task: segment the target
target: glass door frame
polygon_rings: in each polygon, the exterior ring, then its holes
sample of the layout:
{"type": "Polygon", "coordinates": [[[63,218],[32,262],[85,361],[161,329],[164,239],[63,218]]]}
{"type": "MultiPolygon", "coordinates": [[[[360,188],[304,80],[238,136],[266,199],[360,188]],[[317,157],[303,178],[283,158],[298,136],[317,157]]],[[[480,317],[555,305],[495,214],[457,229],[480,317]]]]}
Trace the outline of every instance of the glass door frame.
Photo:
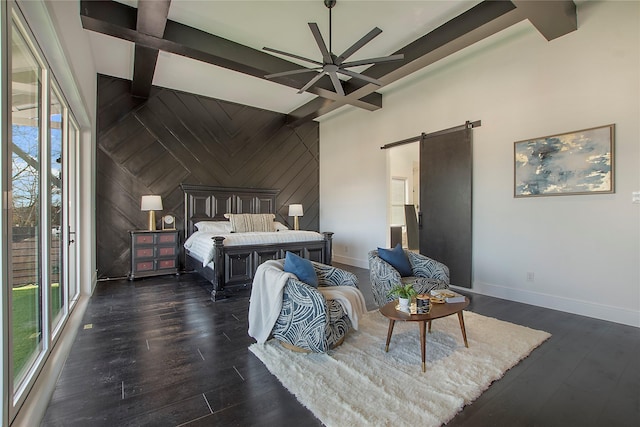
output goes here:
{"type": "Polygon", "coordinates": [[[2,56],[1,64],[2,126],[2,150],[0,154],[2,195],[1,225],[4,236],[12,236],[11,214],[12,162],[12,86],[12,31],[19,32],[37,65],[41,95],[38,101],[39,114],[38,185],[38,241],[39,275],[38,279],[40,314],[40,341],[19,379],[13,369],[14,351],[12,334],[13,310],[12,239],[5,239],[0,249],[2,280],[2,302],[0,309],[3,331],[1,360],[3,381],[2,424],[9,424],[15,417],[37,379],[72,310],[80,296],[79,276],[80,266],[75,234],[79,225],[80,193],[79,184],[81,131],[36,39],[15,1],[9,0],[0,4],[0,19],[2,19],[1,45],[0,52],[2,56]],[[60,237],[64,243],[60,243],[60,291],[63,295],[59,311],[53,310],[51,278],[52,220],[51,117],[50,102],[54,97],[59,101],[62,118],[61,153],[61,198],[60,237]]]}
{"type": "MultiPolygon", "coordinates": [[[[60,103],[61,117],[60,166],[60,178],[61,182],[60,195],[60,228],[58,234],[59,244],[58,264],[60,268],[58,275],[58,282],[61,306],[55,317],[49,316],[52,341],[54,342],[68,315],[68,304],[64,302],[68,300],[68,278],[65,253],[67,252],[67,235],[63,231],[67,228],[66,217],[66,205],[65,196],[67,195],[65,170],[67,162],[65,154],[68,147],[68,109],[61,92],[51,75],[49,83],[49,94],[55,96],[60,103]]],[[[48,130],[49,139],[47,160],[49,158],[48,178],[52,180],[53,150],[51,119],[52,112],[50,109],[48,117],[50,126],[48,130]]],[[[47,285],[49,300],[48,308],[54,314],[52,280],[53,272],[50,267],[48,271],[50,275],[47,285]]],[[[47,200],[50,204],[47,211],[51,217],[53,197],[52,193],[53,183],[49,182],[47,188],[47,200]]],[[[49,255],[53,251],[52,237],[54,225],[50,216],[49,220],[48,235],[50,240],[49,255]]],[[[50,95],[49,106],[54,98],[50,95]]]]}

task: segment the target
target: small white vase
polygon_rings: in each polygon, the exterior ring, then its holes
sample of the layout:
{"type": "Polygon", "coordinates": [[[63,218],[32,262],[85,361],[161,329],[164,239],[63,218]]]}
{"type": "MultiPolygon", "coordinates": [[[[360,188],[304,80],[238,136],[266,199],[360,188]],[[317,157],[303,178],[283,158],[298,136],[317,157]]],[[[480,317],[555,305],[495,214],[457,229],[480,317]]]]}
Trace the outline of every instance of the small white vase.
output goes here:
{"type": "Polygon", "coordinates": [[[405,308],[405,309],[409,308],[409,303],[410,299],[406,298],[399,298],[399,305],[401,308],[405,308]]]}

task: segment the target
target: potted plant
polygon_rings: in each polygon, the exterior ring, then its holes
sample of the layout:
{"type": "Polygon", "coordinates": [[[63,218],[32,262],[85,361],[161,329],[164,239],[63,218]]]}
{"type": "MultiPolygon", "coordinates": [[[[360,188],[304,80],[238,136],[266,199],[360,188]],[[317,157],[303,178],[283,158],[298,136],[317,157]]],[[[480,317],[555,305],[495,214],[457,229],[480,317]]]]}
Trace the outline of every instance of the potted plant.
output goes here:
{"type": "Polygon", "coordinates": [[[396,284],[388,293],[388,296],[393,297],[398,297],[400,306],[404,307],[408,307],[410,299],[417,294],[412,284],[408,284],[404,285],[400,284],[396,284]]]}

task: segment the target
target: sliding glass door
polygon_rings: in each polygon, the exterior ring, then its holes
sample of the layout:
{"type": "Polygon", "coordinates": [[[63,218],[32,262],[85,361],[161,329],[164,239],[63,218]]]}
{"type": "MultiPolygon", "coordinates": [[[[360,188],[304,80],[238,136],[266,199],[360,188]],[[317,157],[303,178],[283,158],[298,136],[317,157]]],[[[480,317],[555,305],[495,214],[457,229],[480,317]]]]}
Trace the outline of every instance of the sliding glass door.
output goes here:
{"type": "Polygon", "coordinates": [[[68,104],[25,21],[15,3],[1,5],[2,30],[3,61],[2,72],[3,86],[11,90],[2,92],[2,117],[2,149],[0,158],[2,191],[6,196],[1,199],[2,249],[1,272],[3,289],[2,312],[8,321],[3,334],[3,389],[6,400],[2,407],[9,409],[9,422],[13,419],[35,381],[58,337],[80,292],[77,276],[78,269],[76,242],[78,182],[77,176],[80,130],[69,109],[68,104]]]}

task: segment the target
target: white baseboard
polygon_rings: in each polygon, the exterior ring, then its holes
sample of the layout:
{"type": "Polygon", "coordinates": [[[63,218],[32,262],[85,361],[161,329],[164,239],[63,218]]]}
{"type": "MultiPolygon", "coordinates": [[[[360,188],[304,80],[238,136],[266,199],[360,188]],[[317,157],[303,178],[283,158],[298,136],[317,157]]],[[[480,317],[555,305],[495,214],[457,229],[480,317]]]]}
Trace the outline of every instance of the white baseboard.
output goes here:
{"type": "Polygon", "coordinates": [[[540,293],[496,285],[475,281],[472,289],[464,288],[458,288],[463,291],[469,291],[480,294],[528,304],[552,309],[599,319],[623,324],[640,328],[640,312],[628,309],[581,300],[540,293]]]}
{"type": "Polygon", "coordinates": [[[368,269],[369,267],[368,260],[362,260],[355,258],[347,257],[339,255],[333,254],[332,260],[336,262],[357,267],[368,269]]]}

